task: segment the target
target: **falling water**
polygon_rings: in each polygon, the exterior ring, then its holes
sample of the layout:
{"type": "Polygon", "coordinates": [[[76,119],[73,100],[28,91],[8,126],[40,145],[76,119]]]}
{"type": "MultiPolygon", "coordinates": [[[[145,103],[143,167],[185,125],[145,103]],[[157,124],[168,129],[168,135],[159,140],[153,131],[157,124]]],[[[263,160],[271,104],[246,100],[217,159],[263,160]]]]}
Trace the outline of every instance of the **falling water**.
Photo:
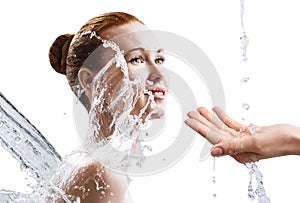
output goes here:
{"type": "Polygon", "coordinates": [[[240,0],[241,4],[240,5],[240,17],[242,30],[242,34],[240,38],[241,42],[242,55],[242,59],[245,63],[246,62],[248,58],[247,57],[247,47],[249,43],[249,40],[246,34],[244,23],[244,0],[240,0]]]}
{"type": "Polygon", "coordinates": [[[0,202],[39,202],[43,198],[48,186],[50,177],[53,175],[57,167],[61,161],[61,157],[52,146],[38,130],[0,93],[0,138],[1,144],[20,164],[21,170],[32,178],[35,182],[28,185],[33,192],[28,194],[24,194],[19,192],[3,190],[0,191],[0,202]]]}
{"type": "MultiPolygon", "coordinates": [[[[258,202],[261,203],[269,203],[270,199],[266,196],[265,190],[263,185],[262,174],[255,163],[254,162],[250,162],[245,164],[248,170],[249,170],[250,180],[248,186],[248,197],[252,200],[256,199],[255,198],[255,193],[257,196],[258,202]],[[252,178],[253,174],[255,176],[257,183],[257,187],[254,193],[252,182],[252,178]]],[[[248,58],[247,57],[247,47],[249,43],[249,39],[246,34],[244,23],[244,0],[240,0],[240,18],[242,30],[242,34],[240,38],[241,44],[242,56],[242,60],[243,62],[247,62],[248,58]]],[[[250,108],[250,104],[244,102],[242,105],[242,109],[244,109],[244,111],[248,111],[250,108]]],[[[249,129],[250,127],[250,134],[254,134],[256,130],[256,126],[251,124],[250,123],[249,129]]],[[[249,81],[249,77],[244,77],[239,81],[242,83],[246,83],[249,81]]],[[[244,120],[244,118],[241,119],[244,120]]]]}
{"type": "MultiPolygon", "coordinates": [[[[213,161],[213,174],[212,178],[213,188],[215,191],[216,179],[215,171],[216,163],[216,159],[214,156],[213,161]]],[[[217,195],[214,190],[212,197],[213,196],[215,199],[217,196],[217,195]]]]}

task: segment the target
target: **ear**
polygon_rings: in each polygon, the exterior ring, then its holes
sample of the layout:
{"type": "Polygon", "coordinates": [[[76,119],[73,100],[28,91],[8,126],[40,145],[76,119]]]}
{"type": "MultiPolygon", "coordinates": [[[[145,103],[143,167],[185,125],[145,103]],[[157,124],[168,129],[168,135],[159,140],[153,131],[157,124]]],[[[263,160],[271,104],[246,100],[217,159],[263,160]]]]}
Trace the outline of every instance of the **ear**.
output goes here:
{"type": "Polygon", "coordinates": [[[79,82],[81,86],[84,90],[86,95],[89,99],[90,100],[91,98],[93,85],[92,84],[94,75],[95,75],[93,71],[87,68],[84,68],[84,67],[79,70],[78,75],[79,82]]]}

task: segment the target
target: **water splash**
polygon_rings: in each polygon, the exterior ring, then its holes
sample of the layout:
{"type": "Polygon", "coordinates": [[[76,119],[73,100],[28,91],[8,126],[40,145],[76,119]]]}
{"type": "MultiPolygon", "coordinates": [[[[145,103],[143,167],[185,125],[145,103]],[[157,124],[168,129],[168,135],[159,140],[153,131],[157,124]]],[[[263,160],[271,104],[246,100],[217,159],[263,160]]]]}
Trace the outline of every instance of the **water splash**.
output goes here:
{"type": "Polygon", "coordinates": [[[114,197],[114,193],[110,190],[111,186],[104,177],[106,176],[104,167],[95,162],[95,160],[91,157],[87,151],[83,149],[79,149],[70,154],[65,157],[55,173],[51,179],[51,182],[56,186],[50,188],[47,198],[51,202],[60,202],[63,200],[64,202],[73,203],[81,202],[81,199],[88,196],[91,188],[88,188],[84,185],[92,181],[95,186],[95,190],[98,191],[98,198],[103,199],[110,201],[114,197]],[[96,167],[95,172],[90,174],[89,177],[81,179],[78,178],[78,174],[82,173],[85,168],[92,165],[94,167],[96,167]],[[77,195],[71,195],[75,190],[77,195]]]}
{"type": "MultiPolygon", "coordinates": [[[[86,165],[93,162],[96,157],[105,167],[113,169],[120,169],[125,172],[129,166],[134,165],[141,167],[145,159],[144,150],[152,150],[151,146],[142,144],[140,137],[144,130],[148,129],[151,125],[151,116],[158,112],[152,93],[145,88],[145,84],[153,85],[153,81],[142,81],[140,77],[133,79],[129,74],[127,65],[122,51],[118,45],[111,41],[105,40],[101,38],[93,31],[87,31],[80,34],[79,37],[90,35],[90,38],[96,38],[102,41],[104,49],[110,49],[114,51],[114,55],[98,73],[93,80],[93,99],[89,116],[89,127],[87,139],[85,143],[87,147],[84,152],[74,153],[65,157],[63,161],[57,152],[35,127],[21,114],[1,95],[0,105],[0,120],[1,144],[6,149],[20,162],[22,171],[29,174],[36,182],[29,185],[31,189],[31,193],[25,194],[14,191],[0,190],[0,202],[45,202],[45,200],[56,201],[63,201],[69,203],[79,203],[82,198],[68,195],[65,190],[65,186],[75,177],[81,166],[74,167],[74,163],[86,165]],[[138,114],[131,114],[138,100],[143,95],[147,95],[147,102],[138,114]],[[145,113],[149,106],[151,110],[145,117],[145,113]],[[88,156],[84,156],[88,150],[88,156]]],[[[96,174],[97,177],[91,177],[95,182],[96,188],[100,191],[103,198],[108,197],[114,197],[113,193],[109,192],[110,185],[105,183],[103,179],[103,170],[96,174]],[[95,179],[102,180],[101,185],[95,179]]],[[[83,198],[86,193],[86,188],[79,186],[77,189],[83,192],[83,198]]],[[[78,86],[78,90],[82,95],[82,92],[78,86]]]]}
{"type": "Polygon", "coordinates": [[[258,200],[258,202],[261,203],[269,203],[270,201],[270,200],[266,195],[266,193],[263,184],[263,176],[262,174],[255,163],[254,162],[250,162],[245,164],[249,171],[250,179],[248,186],[248,196],[252,201],[255,199],[255,195],[256,193],[258,200]],[[255,176],[257,183],[257,187],[255,191],[255,193],[254,192],[252,184],[252,178],[253,174],[255,176]]]}
{"type": "Polygon", "coordinates": [[[45,196],[47,190],[50,186],[49,180],[62,160],[60,156],[53,147],[39,131],[0,93],[0,138],[1,144],[20,164],[20,169],[34,181],[27,184],[30,192],[26,194],[15,191],[1,190],[0,193],[0,202],[41,202],[45,196]]]}
{"type": "Polygon", "coordinates": [[[0,130],[1,136],[0,138],[2,146],[7,150],[19,161],[23,168],[28,170],[32,176],[32,177],[40,179],[45,180],[49,179],[60,162],[61,158],[60,156],[53,147],[46,139],[17,109],[0,93],[0,130]]]}
{"type": "MultiPolygon", "coordinates": [[[[124,51],[112,40],[108,40],[102,39],[95,34],[92,35],[103,42],[101,50],[109,50],[114,52],[113,56],[97,74],[93,80],[93,99],[89,116],[89,122],[88,135],[84,145],[89,146],[89,153],[108,168],[127,173],[127,168],[131,166],[141,166],[145,160],[144,150],[151,150],[151,146],[146,146],[142,144],[141,134],[151,126],[151,115],[158,113],[152,92],[146,89],[146,84],[153,85],[153,81],[147,80],[143,81],[142,77],[138,75],[133,76],[129,73],[126,61],[124,57],[124,51]],[[146,103],[136,113],[132,113],[139,99],[146,94],[146,103]],[[150,110],[150,112],[145,112],[150,110]]],[[[82,34],[91,34],[94,32],[90,31],[82,34]]],[[[115,39],[117,42],[119,39],[115,39]]]]}
{"type": "MultiPolygon", "coordinates": [[[[255,198],[255,194],[256,195],[259,203],[269,203],[270,201],[271,200],[267,197],[263,184],[263,176],[255,162],[247,162],[249,163],[245,163],[245,165],[249,171],[250,179],[248,186],[248,198],[252,200],[252,202],[255,198]],[[257,183],[257,187],[255,191],[254,192],[253,185],[253,176],[254,174],[257,183]]],[[[254,134],[256,131],[257,126],[252,124],[251,123],[248,127],[251,134],[254,134]]]]}
{"type": "MultiPolygon", "coordinates": [[[[101,39],[103,43],[103,48],[110,48],[115,51],[115,55],[97,75],[94,79],[94,94],[90,119],[90,135],[87,143],[93,144],[98,153],[100,149],[102,155],[100,160],[109,167],[114,168],[122,166],[128,166],[132,162],[130,154],[136,154],[134,164],[138,165],[142,165],[144,159],[143,150],[151,150],[151,147],[142,145],[138,139],[140,131],[148,127],[150,117],[142,118],[145,110],[148,105],[156,106],[152,95],[143,88],[139,79],[134,80],[130,80],[126,63],[122,52],[117,45],[112,42],[101,39]],[[113,65],[121,70],[123,77],[118,87],[109,92],[111,83],[107,81],[112,74],[108,73],[113,65]],[[108,128],[112,134],[108,137],[102,134],[99,125],[99,113],[95,112],[105,113],[111,119],[108,128]],[[129,115],[141,94],[149,94],[147,105],[141,111],[139,115],[129,115]],[[108,92],[112,95],[108,106],[104,106],[107,98],[108,92]]],[[[25,194],[14,191],[0,190],[0,202],[44,202],[48,197],[52,200],[63,200],[66,202],[80,202],[77,197],[71,197],[67,196],[60,185],[53,185],[51,179],[55,173],[58,166],[62,167],[67,164],[61,162],[61,158],[44,136],[10,103],[1,93],[0,102],[0,120],[1,144],[7,150],[20,162],[21,168],[24,173],[28,174],[36,181],[29,185],[31,189],[31,193],[25,194]]],[[[94,37],[98,38],[95,32],[86,32],[81,35],[90,34],[90,38],[94,37]]],[[[113,195],[102,190],[103,196],[113,195]]],[[[62,182],[64,182],[64,178],[60,176],[62,182]]],[[[65,177],[71,177],[67,175],[65,177]]]]}
{"type": "Polygon", "coordinates": [[[0,189],[0,201],[4,203],[15,203],[13,202],[22,203],[28,203],[30,199],[31,199],[29,194],[26,194],[14,191],[10,191],[2,189],[1,191],[0,189]]]}

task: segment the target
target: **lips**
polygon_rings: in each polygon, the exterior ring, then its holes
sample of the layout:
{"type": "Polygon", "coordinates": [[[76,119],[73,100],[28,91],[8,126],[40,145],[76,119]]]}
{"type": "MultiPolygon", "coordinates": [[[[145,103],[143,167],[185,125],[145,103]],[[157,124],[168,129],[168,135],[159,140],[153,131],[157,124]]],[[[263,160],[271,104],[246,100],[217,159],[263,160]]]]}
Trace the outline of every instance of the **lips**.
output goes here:
{"type": "Polygon", "coordinates": [[[156,88],[151,88],[147,90],[150,91],[151,91],[153,96],[154,96],[154,99],[157,100],[162,100],[166,99],[166,90],[163,88],[158,87],[156,88]]]}

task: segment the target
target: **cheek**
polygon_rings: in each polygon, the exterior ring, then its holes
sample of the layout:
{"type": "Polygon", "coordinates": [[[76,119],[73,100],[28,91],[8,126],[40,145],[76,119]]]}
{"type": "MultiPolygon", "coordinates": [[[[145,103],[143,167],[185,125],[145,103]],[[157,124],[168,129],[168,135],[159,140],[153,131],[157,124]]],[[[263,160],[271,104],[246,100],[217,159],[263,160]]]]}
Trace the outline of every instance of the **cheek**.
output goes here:
{"type": "MultiPolygon", "coordinates": [[[[141,110],[143,108],[147,105],[148,101],[148,96],[145,95],[143,90],[140,90],[139,93],[138,97],[139,95],[139,97],[134,106],[134,109],[137,111],[141,110]]],[[[148,105],[149,107],[151,106],[149,105],[148,105]]]]}
{"type": "Polygon", "coordinates": [[[142,65],[133,65],[135,66],[128,64],[127,67],[128,67],[128,71],[130,80],[141,79],[139,80],[143,83],[141,84],[145,84],[145,82],[149,74],[146,68],[142,65]]]}

